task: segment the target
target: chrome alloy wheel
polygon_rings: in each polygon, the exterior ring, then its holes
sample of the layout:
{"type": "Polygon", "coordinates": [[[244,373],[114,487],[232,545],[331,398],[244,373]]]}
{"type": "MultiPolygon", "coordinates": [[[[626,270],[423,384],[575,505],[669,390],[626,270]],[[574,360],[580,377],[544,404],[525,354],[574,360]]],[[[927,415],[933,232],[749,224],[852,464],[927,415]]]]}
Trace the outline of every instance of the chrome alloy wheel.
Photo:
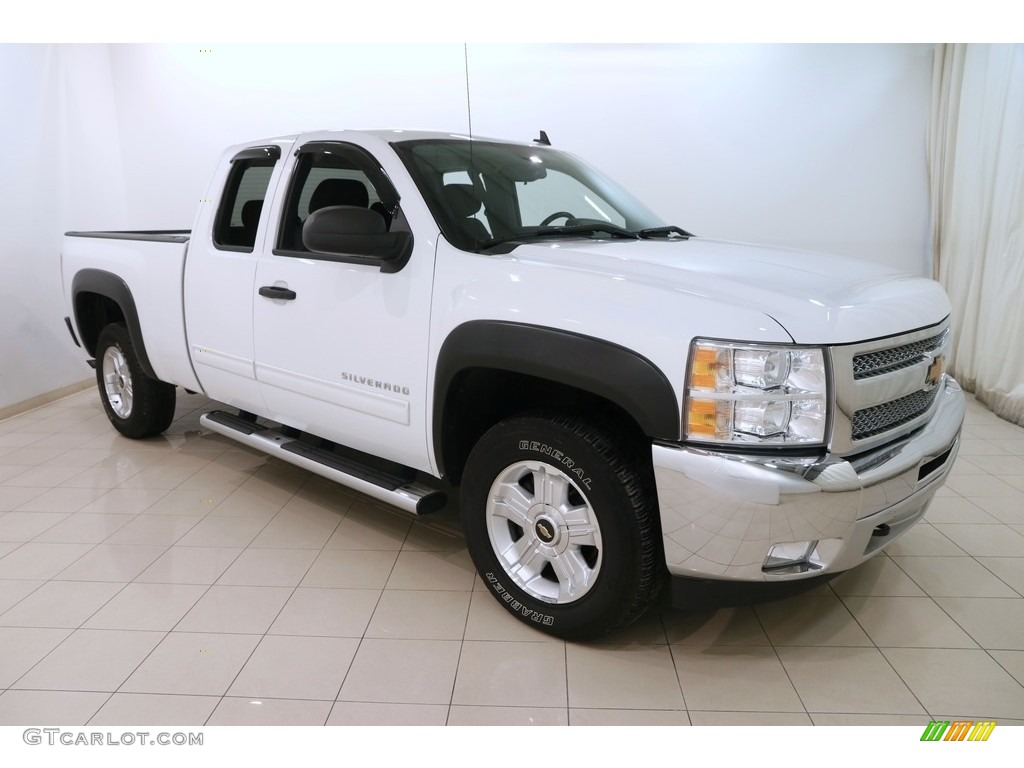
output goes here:
{"type": "Polygon", "coordinates": [[[131,375],[127,360],[119,347],[111,346],[105,351],[102,362],[102,371],[106,398],[113,412],[121,419],[127,419],[131,416],[133,404],[133,388],[131,375]]]}
{"type": "Polygon", "coordinates": [[[491,486],[486,509],[487,530],[494,553],[505,571],[518,587],[531,596],[547,603],[564,604],[576,601],[592,588],[600,571],[602,556],[601,532],[594,511],[589,502],[570,477],[554,466],[539,461],[523,461],[511,465],[501,472],[491,486]]]}

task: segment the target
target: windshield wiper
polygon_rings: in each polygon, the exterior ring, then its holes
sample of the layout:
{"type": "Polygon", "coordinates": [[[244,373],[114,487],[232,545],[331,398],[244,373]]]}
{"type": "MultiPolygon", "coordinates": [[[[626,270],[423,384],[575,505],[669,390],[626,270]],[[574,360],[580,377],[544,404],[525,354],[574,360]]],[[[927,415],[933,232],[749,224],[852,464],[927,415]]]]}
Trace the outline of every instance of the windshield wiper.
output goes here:
{"type": "Polygon", "coordinates": [[[493,238],[483,242],[480,247],[487,248],[504,243],[522,240],[543,239],[562,237],[574,237],[597,234],[605,234],[615,237],[631,239],[638,239],[642,235],[609,223],[588,223],[579,225],[565,226],[543,226],[529,231],[501,237],[493,238]]]}
{"type": "Polygon", "coordinates": [[[661,236],[671,237],[673,235],[677,235],[683,238],[690,238],[696,236],[678,226],[670,225],[668,226],[654,227],[642,229],[635,233],[639,237],[644,239],[661,236]]]}

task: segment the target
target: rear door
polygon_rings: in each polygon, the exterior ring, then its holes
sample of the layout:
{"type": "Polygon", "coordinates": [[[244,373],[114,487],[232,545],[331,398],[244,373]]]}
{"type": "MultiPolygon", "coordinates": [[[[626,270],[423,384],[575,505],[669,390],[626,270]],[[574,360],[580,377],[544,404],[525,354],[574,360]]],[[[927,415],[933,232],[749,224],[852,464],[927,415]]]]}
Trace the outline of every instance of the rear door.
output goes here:
{"type": "Polygon", "coordinates": [[[202,201],[205,208],[199,216],[186,263],[183,289],[189,351],[197,377],[208,396],[258,414],[266,410],[255,378],[252,317],[255,278],[260,244],[267,231],[264,203],[280,175],[282,147],[275,145],[248,148],[234,155],[219,178],[214,180],[211,199],[202,201]]]}

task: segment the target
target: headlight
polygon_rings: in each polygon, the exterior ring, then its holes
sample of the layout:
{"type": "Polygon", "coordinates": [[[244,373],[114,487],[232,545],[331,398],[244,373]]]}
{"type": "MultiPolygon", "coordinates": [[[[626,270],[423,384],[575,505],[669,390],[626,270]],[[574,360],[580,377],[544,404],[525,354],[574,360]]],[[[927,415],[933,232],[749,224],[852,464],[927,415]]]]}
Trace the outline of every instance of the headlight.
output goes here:
{"type": "Polygon", "coordinates": [[[698,441],[752,443],[767,445],[825,444],[828,420],[828,386],[824,352],[822,348],[754,346],[740,343],[698,340],[692,344],[685,406],[684,432],[688,440],[698,441]]]}

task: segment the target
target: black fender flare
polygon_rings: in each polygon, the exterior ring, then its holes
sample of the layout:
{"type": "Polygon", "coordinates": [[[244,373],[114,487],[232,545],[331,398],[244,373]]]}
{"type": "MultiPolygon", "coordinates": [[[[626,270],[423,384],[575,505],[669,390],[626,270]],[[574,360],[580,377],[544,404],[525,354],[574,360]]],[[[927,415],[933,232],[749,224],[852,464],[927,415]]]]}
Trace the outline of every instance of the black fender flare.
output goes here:
{"type": "Polygon", "coordinates": [[[75,315],[75,322],[84,346],[90,355],[95,356],[95,341],[88,343],[82,333],[82,321],[78,315],[79,311],[78,296],[82,293],[94,293],[109,299],[118,305],[124,317],[130,337],[144,374],[151,379],[158,380],[150,362],[146,350],[136,307],[131,291],[122,278],[110,272],[96,269],[83,269],[76,273],[73,279],[71,293],[72,305],[75,315]]]}
{"type": "Polygon", "coordinates": [[[648,437],[678,441],[680,434],[680,405],[670,381],[653,362],[632,350],[608,341],[560,329],[496,320],[467,321],[453,329],[441,346],[437,360],[434,385],[432,436],[435,459],[443,473],[443,423],[451,384],[461,371],[474,368],[496,369],[524,374],[565,385],[594,394],[616,404],[632,417],[648,437]]]}

